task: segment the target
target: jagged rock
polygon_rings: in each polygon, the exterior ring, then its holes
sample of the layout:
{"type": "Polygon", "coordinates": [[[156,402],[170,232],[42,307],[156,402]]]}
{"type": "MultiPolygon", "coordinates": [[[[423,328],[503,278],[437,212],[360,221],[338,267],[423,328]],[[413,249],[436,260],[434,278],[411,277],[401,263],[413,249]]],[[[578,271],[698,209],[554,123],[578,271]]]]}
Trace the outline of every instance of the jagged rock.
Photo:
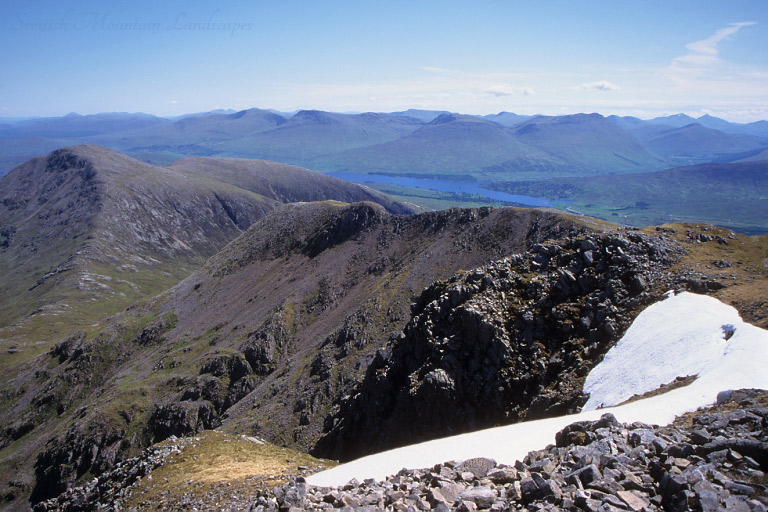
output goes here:
{"type": "Polygon", "coordinates": [[[511,468],[506,467],[502,468],[497,468],[490,470],[486,476],[495,484],[500,484],[502,485],[511,483],[518,480],[518,474],[516,468],[511,468]]]}
{"type": "Polygon", "coordinates": [[[228,356],[215,356],[204,363],[200,370],[200,374],[211,374],[216,377],[228,376],[233,382],[249,374],[253,371],[247,360],[238,354],[233,354],[228,356]]]}
{"type": "MultiPolygon", "coordinates": [[[[326,422],[326,433],[312,451],[344,460],[436,435],[447,435],[522,420],[551,416],[576,411],[585,399],[580,392],[580,379],[630,324],[630,313],[643,304],[650,303],[660,296],[652,290],[664,279],[662,270],[683,253],[680,247],[663,238],[634,233],[627,236],[597,235],[533,244],[530,251],[436,283],[424,290],[412,306],[412,317],[401,335],[390,344],[387,357],[376,360],[355,392],[341,402],[334,418],[326,422]],[[592,261],[601,261],[601,266],[591,266],[584,263],[584,251],[591,251],[592,261]],[[446,417],[441,411],[453,411],[446,417]]],[[[587,443],[589,436],[574,434],[567,443],[587,443]]]]}
{"type": "Polygon", "coordinates": [[[566,482],[577,487],[587,486],[594,481],[602,479],[602,475],[598,467],[594,464],[590,464],[590,465],[583,467],[572,472],[566,476],[566,482]]]}
{"type": "Polygon", "coordinates": [[[51,349],[50,354],[54,357],[58,357],[60,364],[71,358],[75,358],[83,354],[89,347],[83,347],[83,341],[85,337],[85,332],[79,331],[73,335],[58,343],[51,349]]]}
{"type": "Polygon", "coordinates": [[[214,406],[209,401],[187,401],[158,406],[152,414],[149,420],[148,428],[158,442],[173,435],[180,436],[193,434],[205,429],[211,429],[217,427],[217,417],[214,406]]]}
{"type": "Polygon", "coordinates": [[[469,472],[473,474],[475,478],[482,478],[487,476],[490,470],[496,467],[496,460],[485,458],[473,458],[462,462],[455,467],[455,470],[460,473],[469,472]]]}

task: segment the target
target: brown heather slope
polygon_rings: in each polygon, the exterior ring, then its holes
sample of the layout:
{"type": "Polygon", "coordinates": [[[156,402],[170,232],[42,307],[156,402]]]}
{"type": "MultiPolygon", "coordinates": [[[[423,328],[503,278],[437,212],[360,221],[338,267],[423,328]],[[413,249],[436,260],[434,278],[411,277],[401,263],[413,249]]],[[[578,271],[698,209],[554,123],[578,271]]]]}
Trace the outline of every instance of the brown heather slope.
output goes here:
{"type": "Polygon", "coordinates": [[[649,233],[660,231],[681,244],[687,252],[673,267],[672,271],[681,276],[686,288],[697,293],[704,293],[713,296],[737,309],[744,320],[761,328],[768,329],[768,235],[748,236],[737,234],[728,229],[702,223],[675,223],[653,228],[647,228],[642,231],[649,233]]]}

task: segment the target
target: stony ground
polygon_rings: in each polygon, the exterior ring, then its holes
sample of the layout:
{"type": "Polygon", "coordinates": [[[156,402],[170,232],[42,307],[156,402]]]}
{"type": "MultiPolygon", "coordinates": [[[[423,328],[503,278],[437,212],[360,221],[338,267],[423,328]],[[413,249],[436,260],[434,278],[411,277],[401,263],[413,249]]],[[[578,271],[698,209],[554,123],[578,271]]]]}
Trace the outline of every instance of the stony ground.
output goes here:
{"type": "Polygon", "coordinates": [[[594,512],[659,510],[676,511],[697,510],[768,511],[768,481],[764,472],[768,467],[768,410],[765,393],[739,390],[729,397],[722,410],[713,409],[689,415],[677,424],[661,428],[639,423],[621,424],[609,413],[597,421],[574,423],[557,434],[556,444],[530,454],[513,466],[501,465],[490,459],[481,458],[440,464],[428,469],[404,470],[382,482],[351,482],[341,488],[308,488],[301,478],[275,490],[273,498],[261,498],[252,510],[302,509],[325,510],[372,510],[413,511],[420,510],[463,511],[486,510],[577,510],[594,512]]]}

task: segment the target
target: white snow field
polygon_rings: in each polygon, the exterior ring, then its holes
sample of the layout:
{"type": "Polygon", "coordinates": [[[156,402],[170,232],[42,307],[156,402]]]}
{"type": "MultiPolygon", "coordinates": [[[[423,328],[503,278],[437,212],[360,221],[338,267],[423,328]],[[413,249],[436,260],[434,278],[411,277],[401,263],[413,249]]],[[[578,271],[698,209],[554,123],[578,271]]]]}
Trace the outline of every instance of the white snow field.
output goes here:
{"type": "Polygon", "coordinates": [[[666,299],[649,307],[640,314],[624,336],[587,377],[584,391],[592,393],[583,413],[515,424],[421,443],[367,456],[308,477],[308,483],[317,486],[342,486],[353,478],[381,480],[403,468],[425,468],[449,460],[463,460],[475,457],[490,457],[500,463],[513,464],[528,453],[554,443],[555,433],[575,421],[598,419],[609,411],[621,422],[637,421],[661,425],[669,423],[678,415],[715,403],[719,392],[743,388],[768,389],[768,331],[744,323],[735,309],[711,297],[684,292],[677,295],[668,294],[666,299]],[[621,403],[632,396],[656,389],[680,376],[698,376],[691,384],[660,395],[617,407],[595,408],[621,403]]]}

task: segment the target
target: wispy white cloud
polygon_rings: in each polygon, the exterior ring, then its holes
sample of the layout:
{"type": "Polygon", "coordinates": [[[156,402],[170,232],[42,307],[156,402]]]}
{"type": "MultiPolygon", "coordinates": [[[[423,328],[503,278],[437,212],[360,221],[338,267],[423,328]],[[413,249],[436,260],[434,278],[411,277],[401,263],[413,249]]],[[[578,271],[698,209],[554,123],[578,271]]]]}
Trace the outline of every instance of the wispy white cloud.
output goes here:
{"type": "Polygon", "coordinates": [[[673,59],[661,72],[668,82],[669,88],[666,92],[670,97],[676,93],[684,94],[691,101],[696,101],[700,98],[703,105],[706,97],[710,103],[729,102],[735,107],[747,99],[751,102],[764,103],[765,94],[768,78],[768,73],[764,68],[746,67],[735,65],[720,58],[720,47],[722,43],[736,34],[743,28],[757,24],[751,21],[730,24],[718,30],[708,38],[690,43],[686,45],[687,53],[673,59]]]}
{"type": "Polygon", "coordinates": [[[528,96],[533,95],[536,93],[532,88],[528,87],[523,88],[504,85],[494,85],[485,90],[488,95],[496,98],[500,98],[516,96],[528,96]]]}
{"type": "Polygon", "coordinates": [[[721,60],[719,57],[719,44],[730,36],[736,34],[741,28],[756,24],[756,22],[746,22],[730,23],[725,27],[718,30],[708,38],[690,43],[685,46],[689,53],[673,59],[672,66],[691,67],[706,67],[719,64],[721,60]]]}
{"type": "Polygon", "coordinates": [[[617,85],[608,81],[603,80],[589,83],[582,84],[579,88],[583,90],[593,90],[606,92],[609,91],[616,91],[622,89],[617,85]]]}
{"type": "Polygon", "coordinates": [[[175,105],[176,104],[180,103],[179,102],[178,100],[171,100],[170,103],[175,105]]]}

